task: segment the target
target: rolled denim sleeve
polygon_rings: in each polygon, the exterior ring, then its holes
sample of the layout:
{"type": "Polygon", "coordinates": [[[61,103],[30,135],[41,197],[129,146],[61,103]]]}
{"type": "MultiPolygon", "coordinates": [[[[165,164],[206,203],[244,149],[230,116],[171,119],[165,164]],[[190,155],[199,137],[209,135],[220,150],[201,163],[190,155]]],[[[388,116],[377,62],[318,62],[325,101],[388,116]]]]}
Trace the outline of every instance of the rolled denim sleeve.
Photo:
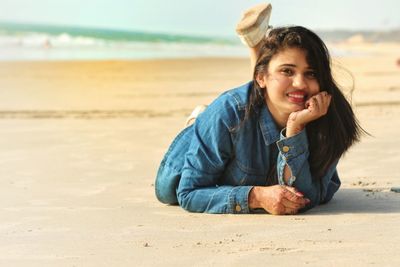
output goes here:
{"type": "Polygon", "coordinates": [[[228,103],[220,101],[211,105],[199,116],[194,125],[194,133],[192,141],[188,151],[185,156],[185,162],[183,168],[181,177],[177,191],[177,196],[180,206],[189,211],[194,212],[221,213],[249,213],[248,196],[252,186],[233,186],[220,184],[221,178],[229,161],[233,159],[233,143],[230,123],[233,118],[238,117],[233,113],[237,112],[235,108],[228,103]]]}
{"type": "Polygon", "coordinates": [[[337,161],[330,167],[322,178],[318,179],[313,178],[310,170],[310,166],[308,161],[309,155],[308,142],[306,130],[304,128],[301,132],[294,136],[286,138],[283,133],[284,131],[281,132],[281,137],[277,144],[279,151],[277,163],[278,180],[280,184],[284,184],[284,169],[287,164],[290,169],[292,176],[289,178],[288,185],[294,187],[305,195],[311,201],[305,209],[309,209],[321,203],[325,203],[331,199],[340,186],[340,181],[336,171],[337,161]]]}

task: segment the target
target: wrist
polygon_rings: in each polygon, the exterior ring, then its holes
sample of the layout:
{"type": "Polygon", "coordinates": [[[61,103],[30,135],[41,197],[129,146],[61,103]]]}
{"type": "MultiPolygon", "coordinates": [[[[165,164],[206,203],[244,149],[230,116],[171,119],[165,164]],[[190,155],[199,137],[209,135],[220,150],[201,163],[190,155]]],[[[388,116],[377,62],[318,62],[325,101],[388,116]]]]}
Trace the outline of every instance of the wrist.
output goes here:
{"type": "Polygon", "coordinates": [[[289,137],[290,137],[295,135],[299,133],[305,128],[305,124],[296,125],[294,124],[288,124],[286,128],[286,135],[284,136],[289,137]]]}
{"type": "Polygon", "coordinates": [[[256,209],[261,207],[258,198],[259,187],[255,186],[250,190],[248,200],[249,209],[256,209]]]}

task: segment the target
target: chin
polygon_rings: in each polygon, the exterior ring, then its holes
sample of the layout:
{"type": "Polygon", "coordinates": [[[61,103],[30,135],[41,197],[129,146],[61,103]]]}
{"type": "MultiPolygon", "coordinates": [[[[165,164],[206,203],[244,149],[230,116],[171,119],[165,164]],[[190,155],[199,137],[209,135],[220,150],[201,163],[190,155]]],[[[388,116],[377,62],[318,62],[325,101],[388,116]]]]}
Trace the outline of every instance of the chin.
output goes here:
{"type": "Polygon", "coordinates": [[[304,109],[305,109],[305,103],[297,104],[293,104],[292,102],[290,110],[292,111],[290,112],[295,112],[300,111],[304,109]]]}

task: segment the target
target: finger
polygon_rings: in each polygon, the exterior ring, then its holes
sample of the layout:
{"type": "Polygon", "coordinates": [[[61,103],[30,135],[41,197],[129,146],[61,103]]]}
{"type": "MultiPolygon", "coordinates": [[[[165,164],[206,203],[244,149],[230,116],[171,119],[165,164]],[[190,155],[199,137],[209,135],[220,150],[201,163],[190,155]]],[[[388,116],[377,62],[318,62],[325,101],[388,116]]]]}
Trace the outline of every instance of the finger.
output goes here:
{"type": "Polygon", "coordinates": [[[325,91],[321,92],[323,93],[323,100],[324,100],[323,102],[325,113],[327,112],[330,105],[331,99],[332,99],[332,95],[325,91]]]}
{"type": "Polygon", "coordinates": [[[290,191],[297,195],[298,196],[304,199],[305,200],[305,204],[309,204],[311,201],[307,198],[305,196],[302,192],[298,191],[295,187],[290,186],[286,186],[285,188],[290,191]]]}
{"type": "Polygon", "coordinates": [[[307,100],[306,105],[309,110],[313,110],[315,106],[315,101],[314,97],[311,97],[311,98],[307,100]]]}
{"type": "Polygon", "coordinates": [[[297,202],[295,202],[285,198],[281,200],[282,205],[286,208],[294,209],[298,210],[304,208],[307,204],[308,202],[303,198],[297,202]]]}
{"type": "Polygon", "coordinates": [[[284,205],[279,204],[278,206],[277,204],[277,207],[269,211],[268,212],[274,215],[282,215],[286,214],[287,210],[288,211],[284,205]]]}
{"type": "Polygon", "coordinates": [[[322,101],[322,105],[325,106],[327,102],[328,97],[328,93],[325,91],[324,91],[320,92],[320,93],[322,101]]]}
{"type": "Polygon", "coordinates": [[[319,99],[318,97],[318,109],[319,115],[323,115],[326,114],[327,108],[326,104],[326,100],[325,96],[321,95],[319,99]]]}
{"type": "Polygon", "coordinates": [[[327,113],[330,103],[331,95],[326,92],[327,91],[322,91],[316,96],[317,102],[317,108],[315,109],[318,114],[320,115],[324,115],[327,113]]]}
{"type": "Polygon", "coordinates": [[[323,94],[319,93],[321,94],[319,94],[315,97],[317,102],[318,110],[319,111],[323,108],[324,104],[324,98],[323,94]]]}
{"type": "Polygon", "coordinates": [[[310,105],[311,101],[311,97],[310,99],[306,100],[305,104],[305,108],[308,109],[310,105]]]}
{"type": "Polygon", "coordinates": [[[326,107],[328,111],[331,102],[332,96],[333,95],[328,95],[327,100],[327,102],[326,107]]]}
{"type": "Polygon", "coordinates": [[[288,209],[293,210],[297,210],[304,207],[305,205],[306,204],[301,204],[290,201],[287,199],[282,199],[281,203],[282,203],[285,208],[285,210],[288,209]]]}
{"type": "Polygon", "coordinates": [[[319,107],[318,103],[317,96],[315,96],[310,99],[310,104],[309,109],[312,114],[319,114],[319,107]]]}
{"type": "Polygon", "coordinates": [[[331,96],[328,92],[324,91],[322,92],[323,94],[323,104],[325,108],[326,106],[326,110],[328,106],[329,108],[329,104],[330,102],[331,96]]]}
{"type": "Polygon", "coordinates": [[[285,208],[284,214],[287,215],[293,215],[298,213],[298,209],[294,209],[286,207],[285,208]]]}
{"type": "Polygon", "coordinates": [[[294,193],[298,196],[300,197],[304,197],[304,194],[299,191],[294,187],[290,186],[286,186],[285,188],[290,191],[294,193]]]}
{"type": "Polygon", "coordinates": [[[291,202],[296,203],[294,204],[305,205],[306,203],[306,202],[305,198],[297,195],[297,194],[290,191],[286,189],[284,192],[284,198],[291,202]]]}

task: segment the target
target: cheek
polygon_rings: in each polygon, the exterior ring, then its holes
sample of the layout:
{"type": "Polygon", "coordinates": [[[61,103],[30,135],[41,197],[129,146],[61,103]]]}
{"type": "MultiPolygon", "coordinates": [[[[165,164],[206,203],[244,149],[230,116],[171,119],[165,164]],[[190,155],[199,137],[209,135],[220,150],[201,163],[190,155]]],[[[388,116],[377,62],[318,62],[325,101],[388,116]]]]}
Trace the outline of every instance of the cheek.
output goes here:
{"type": "Polygon", "coordinates": [[[290,85],[291,84],[291,80],[290,79],[286,77],[281,75],[277,75],[271,74],[270,76],[269,74],[267,81],[267,86],[268,84],[275,87],[286,87],[290,85]]]}
{"type": "Polygon", "coordinates": [[[314,81],[310,83],[309,86],[310,90],[312,94],[312,95],[316,94],[320,92],[320,87],[318,82],[314,81]]]}

